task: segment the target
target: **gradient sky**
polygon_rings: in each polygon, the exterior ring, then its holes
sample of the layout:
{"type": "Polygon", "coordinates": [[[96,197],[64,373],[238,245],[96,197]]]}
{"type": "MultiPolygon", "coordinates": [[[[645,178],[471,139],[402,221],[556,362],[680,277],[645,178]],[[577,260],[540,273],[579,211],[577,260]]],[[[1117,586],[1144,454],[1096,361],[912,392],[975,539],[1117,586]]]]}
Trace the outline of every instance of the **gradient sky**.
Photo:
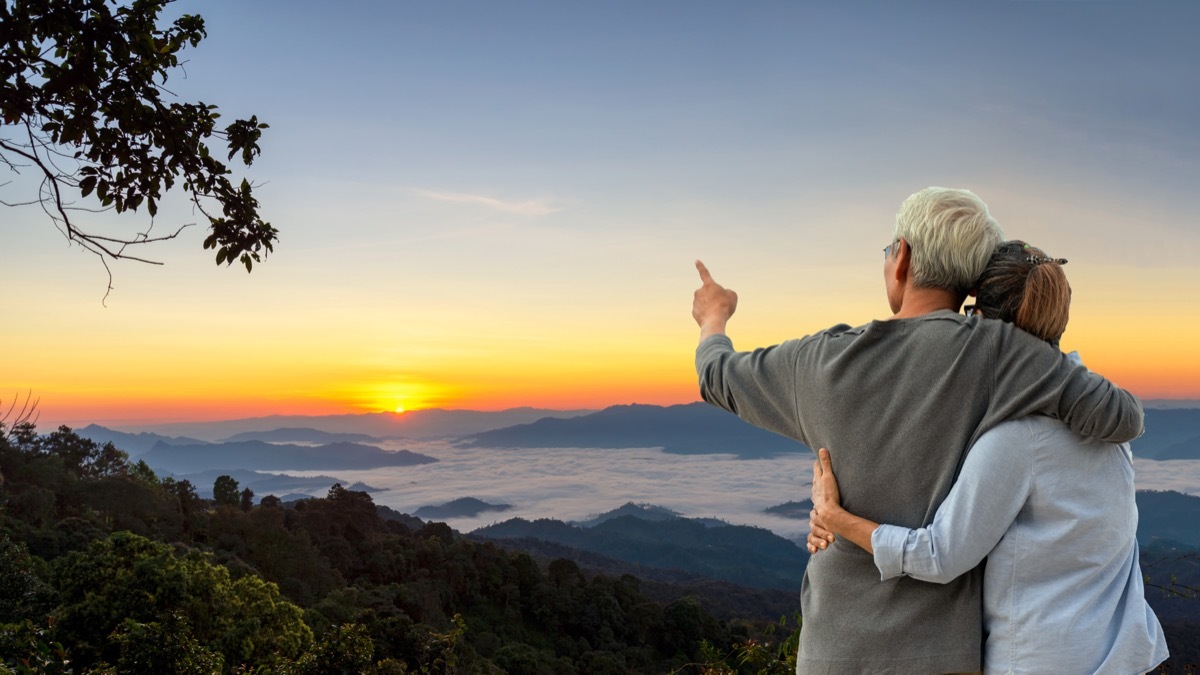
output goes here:
{"type": "MultiPolygon", "coordinates": [[[[215,268],[199,226],[144,253],[167,264],[116,263],[111,296],[102,264],[68,244],[36,208],[5,209],[0,264],[5,310],[0,329],[0,400],[40,397],[40,425],[220,419],[274,413],[311,414],[415,408],[598,407],[618,403],[681,403],[698,399],[691,359],[697,330],[689,314],[697,257],[742,298],[729,332],[741,349],[773,343],[843,322],[855,324],[888,315],[880,269],[898,205],[907,195],[930,184],[971,188],[987,201],[1006,231],[1068,259],[1075,300],[1064,347],[1081,351],[1086,364],[1146,398],[1200,398],[1200,224],[1196,203],[1200,185],[1200,2],[834,3],[764,2],[252,2],[180,0],[173,10],[203,14],[210,34],[168,86],[182,98],[218,104],[226,120],[256,114],[268,123],[261,159],[243,173],[258,183],[264,217],[282,232],[275,253],[253,271],[215,268]]],[[[145,227],[144,217],[91,216],[92,227],[130,233],[145,227]]],[[[158,229],[198,220],[181,202],[160,209],[158,229]]],[[[23,199],[21,177],[0,189],[6,202],[23,199]]]]}

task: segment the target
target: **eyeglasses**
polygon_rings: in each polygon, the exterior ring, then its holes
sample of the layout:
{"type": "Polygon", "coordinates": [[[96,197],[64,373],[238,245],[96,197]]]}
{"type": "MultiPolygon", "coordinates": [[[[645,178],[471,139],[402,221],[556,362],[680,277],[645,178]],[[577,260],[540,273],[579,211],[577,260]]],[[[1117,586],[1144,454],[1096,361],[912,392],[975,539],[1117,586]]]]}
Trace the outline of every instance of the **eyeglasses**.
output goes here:
{"type": "Polygon", "coordinates": [[[887,246],[883,248],[883,254],[885,259],[888,257],[892,249],[892,248],[901,240],[897,239],[887,246]]]}

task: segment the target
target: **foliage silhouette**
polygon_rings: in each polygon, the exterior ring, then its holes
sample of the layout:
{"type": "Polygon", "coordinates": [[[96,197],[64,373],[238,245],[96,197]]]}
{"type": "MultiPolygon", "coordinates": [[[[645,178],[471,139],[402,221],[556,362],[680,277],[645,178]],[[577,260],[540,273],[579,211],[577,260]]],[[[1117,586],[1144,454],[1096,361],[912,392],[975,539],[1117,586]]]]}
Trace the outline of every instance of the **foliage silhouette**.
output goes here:
{"type": "Polygon", "coordinates": [[[0,159],[14,174],[29,169],[39,184],[30,199],[5,202],[9,206],[37,204],[66,237],[106,262],[117,258],[153,262],[130,252],[131,248],[174,238],[182,228],[158,236],[151,232],[163,195],[178,183],[209,224],[203,248],[214,250],[217,265],[240,261],[248,271],[274,248],[278,231],[259,216],[259,204],[248,180],[235,183],[225,162],[236,157],[247,166],[260,154],[259,140],[266,125],[253,116],[218,127],[219,112],[214,104],[179,102],[167,88],[169,77],[181,71],[183,50],[197,46],[207,35],[202,17],[186,13],[166,26],[159,16],[172,0],[144,0],[118,5],[108,0],[17,0],[0,4],[0,23],[3,27],[0,60],[0,159]],[[137,212],[143,205],[151,221],[144,231],[130,237],[83,230],[78,215],[91,209],[137,212]],[[210,146],[215,139],[227,147],[224,162],[210,146]],[[80,207],[77,200],[89,200],[95,207],[80,207]]]}

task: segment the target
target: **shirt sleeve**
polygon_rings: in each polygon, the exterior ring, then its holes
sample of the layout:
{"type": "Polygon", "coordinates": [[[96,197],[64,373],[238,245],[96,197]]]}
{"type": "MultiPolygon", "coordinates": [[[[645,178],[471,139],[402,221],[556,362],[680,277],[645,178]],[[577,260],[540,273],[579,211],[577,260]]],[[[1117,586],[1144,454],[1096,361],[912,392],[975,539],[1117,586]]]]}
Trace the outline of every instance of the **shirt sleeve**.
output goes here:
{"type": "Polygon", "coordinates": [[[711,335],[700,343],[696,352],[696,367],[701,395],[705,401],[735,414],[746,422],[789,437],[798,438],[800,433],[796,407],[796,351],[800,341],[791,341],[770,347],[757,349],[752,352],[737,352],[727,335],[711,335]]]}
{"type": "Polygon", "coordinates": [[[883,580],[907,575],[922,581],[946,583],[977,566],[1002,538],[1023,507],[1031,490],[1033,471],[1033,440],[1025,421],[1017,420],[999,426],[984,434],[969,452],[958,479],[936,513],[931,524],[918,530],[889,525],[880,525],[871,536],[875,562],[883,580]]]}
{"type": "Polygon", "coordinates": [[[1090,371],[1079,362],[1039,339],[1009,324],[995,320],[983,319],[997,335],[992,396],[993,404],[983,428],[987,428],[1000,421],[1039,412],[1062,421],[1079,434],[1104,441],[1117,443],[1131,441],[1144,431],[1144,414],[1140,400],[1103,377],[1090,371]]]}

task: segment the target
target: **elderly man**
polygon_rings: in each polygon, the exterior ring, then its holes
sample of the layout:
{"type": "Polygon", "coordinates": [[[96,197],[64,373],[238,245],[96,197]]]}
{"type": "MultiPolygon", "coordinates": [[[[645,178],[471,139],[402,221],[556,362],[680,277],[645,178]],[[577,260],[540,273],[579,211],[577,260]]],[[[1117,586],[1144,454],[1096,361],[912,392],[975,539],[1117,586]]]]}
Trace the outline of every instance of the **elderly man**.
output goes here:
{"type": "MultiPolygon", "coordinates": [[[[910,196],[900,207],[890,244],[884,248],[884,283],[893,316],[858,327],[839,325],[804,338],[749,352],[736,352],[724,329],[737,306],[737,294],[717,284],[702,263],[696,262],[703,285],[694,295],[693,316],[702,329],[695,362],[703,400],[735,413],[746,422],[833,452],[845,509],[872,520],[916,528],[926,525],[949,491],[966,449],[985,431],[1005,419],[1037,412],[1054,416],[1081,434],[1113,442],[1130,441],[1142,432],[1142,409],[1138,399],[1010,324],[962,316],[958,310],[1003,234],[984,202],[966,189],[928,188],[910,196]]],[[[803,627],[798,656],[798,673],[944,673],[980,670],[981,649],[981,568],[942,586],[902,577],[881,582],[871,555],[840,540],[808,564],[802,588],[803,627]]]]}

